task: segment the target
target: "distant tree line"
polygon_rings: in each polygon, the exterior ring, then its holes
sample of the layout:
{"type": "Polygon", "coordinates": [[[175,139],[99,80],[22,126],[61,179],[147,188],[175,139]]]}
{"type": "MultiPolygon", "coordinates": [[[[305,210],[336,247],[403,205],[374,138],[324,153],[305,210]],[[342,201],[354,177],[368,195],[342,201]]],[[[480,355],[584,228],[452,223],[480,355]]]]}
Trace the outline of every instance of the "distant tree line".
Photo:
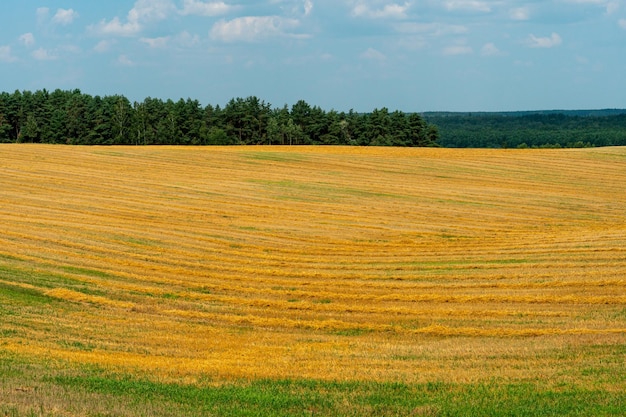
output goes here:
{"type": "Polygon", "coordinates": [[[424,118],[430,123],[436,123],[441,135],[440,145],[444,147],[472,148],[547,148],[607,146],[626,146],[626,110],[608,109],[593,111],[565,111],[486,113],[423,113],[424,118]]]}
{"type": "Polygon", "coordinates": [[[299,145],[308,144],[331,145],[428,146],[438,146],[439,134],[437,127],[428,123],[419,114],[377,109],[369,113],[326,111],[302,100],[290,107],[275,108],[256,97],[234,98],[223,107],[210,105],[203,107],[198,100],[182,99],[176,101],[147,98],[141,102],[130,102],[124,95],[92,96],[78,90],[49,92],[45,90],[34,91],[0,92],[0,143],[40,143],[96,145],[299,145]]]}

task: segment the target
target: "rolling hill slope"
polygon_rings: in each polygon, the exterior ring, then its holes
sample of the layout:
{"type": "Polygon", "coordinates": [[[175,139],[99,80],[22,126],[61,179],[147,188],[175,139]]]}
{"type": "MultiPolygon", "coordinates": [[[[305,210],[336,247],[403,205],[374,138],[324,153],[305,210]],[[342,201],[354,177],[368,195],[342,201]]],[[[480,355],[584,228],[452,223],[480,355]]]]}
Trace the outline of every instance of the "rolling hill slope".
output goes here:
{"type": "Polygon", "coordinates": [[[583,370],[602,366],[626,340],[626,148],[554,150],[468,150],[320,147],[226,147],[202,148],[142,147],[83,147],[8,145],[0,148],[0,353],[133,373],[161,380],[186,381],[273,378],[303,378],[352,381],[473,382],[499,378],[510,380],[586,380],[583,370]]]}

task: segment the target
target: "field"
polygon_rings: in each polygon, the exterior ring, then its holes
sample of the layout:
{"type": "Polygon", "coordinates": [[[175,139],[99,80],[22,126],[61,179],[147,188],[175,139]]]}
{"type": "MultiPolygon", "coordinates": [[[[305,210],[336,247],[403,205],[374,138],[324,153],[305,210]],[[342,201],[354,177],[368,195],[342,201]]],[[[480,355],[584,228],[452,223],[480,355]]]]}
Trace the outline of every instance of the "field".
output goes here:
{"type": "Polygon", "coordinates": [[[475,150],[320,147],[78,147],[4,144],[0,149],[0,416],[128,415],[621,415],[626,408],[626,148],[551,150],[475,150]]]}

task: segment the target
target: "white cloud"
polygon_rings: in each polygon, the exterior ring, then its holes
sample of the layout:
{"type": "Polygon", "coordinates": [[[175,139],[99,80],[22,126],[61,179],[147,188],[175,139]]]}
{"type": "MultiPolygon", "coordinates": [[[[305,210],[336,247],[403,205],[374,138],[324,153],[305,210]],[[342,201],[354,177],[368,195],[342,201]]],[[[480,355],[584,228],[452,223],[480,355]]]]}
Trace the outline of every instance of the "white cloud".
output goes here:
{"type": "Polygon", "coordinates": [[[447,10],[463,10],[481,12],[490,12],[491,8],[486,1],[472,0],[448,0],[443,2],[444,5],[447,10]]]}
{"type": "Polygon", "coordinates": [[[311,12],[313,9],[313,2],[310,0],[305,0],[304,3],[304,12],[305,16],[308,16],[311,12]]]}
{"type": "Polygon", "coordinates": [[[108,40],[102,40],[93,48],[95,52],[102,53],[107,52],[115,42],[116,41],[108,40]]]}
{"type": "Polygon", "coordinates": [[[181,15],[216,16],[225,14],[235,9],[235,7],[227,4],[222,1],[216,2],[211,1],[207,2],[196,0],[184,0],[183,7],[179,12],[181,15]]]}
{"type": "Polygon", "coordinates": [[[383,8],[375,9],[364,1],[360,1],[352,8],[352,15],[356,17],[361,17],[375,19],[403,19],[407,18],[407,11],[410,6],[409,2],[402,5],[394,3],[384,5],[383,8]]]}
{"type": "Polygon", "coordinates": [[[550,48],[558,46],[562,44],[562,40],[560,36],[556,33],[552,33],[550,37],[537,37],[533,34],[529,35],[529,37],[526,42],[529,47],[536,48],[550,48]]]}
{"type": "Polygon", "coordinates": [[[130,59],[127,55],[123,54],[121,55],[120,55],[116,61],[117,64],[121,66],[131,67],[136,65],[135,62],[130,59]]]}
{"type": "Polygon", "coordinates": [[[499,56],[504,55],[502,51],[501,51],[492,43],[486,43],[481,49],[481,55],[486,56],[499,56]]]}
{"type": "Polygon", "coordinates": [[[442,52],[442,54],[447,56],[462,55],[469,54],[473,53],[473,49],[469,46],[465,45],[450,45],[452,46],[445,47],[442,52]]]}
{"type": "Polygon", "coordinates": [[[429,42],[424,39],[422,35],[413,35],[411,36],[405,36],[398,40],[397,46],[403,49],[414,51],[421,50],[429,46],[429,42]]]}
{"type": "Polygon", "coordinates": [[[524,21],[529,19],[530,17],[530,13],[528,9],[528,8],[523,7],[521,8],[517,8],[510,10],[509,15],[512,20],[520,21],[524,21]]]}
{"type": "Polygon", "coordinates": [[[37,19],[40,24],[47,20],[49,15],[49,8],[45,7],[39,7],[41,8],[37,8],[36,13],[37,19]]]}
{"type": "Polygon", "coordinates": [[[221,20],[214,25],[210,32],[211,38],[221,40],[225,42],[234,42],[238,41],[253,42],[273,37],[281,36],[306,37],[302,35],[289,35],[288,31],[299,26],[300,22],[295,19],[284,18],[277,16],[250,16],[232,19],[231,21],[221,20]]]}
{"type": "Polygon", "coordinates": [[[387,59],[387,57],[381,52],[377,50],[372,48],[368,48],[367,50],[363,52],[360,56],[361,58],[370,60],[383,61],[387,59]]]}
{"type": "Polygon", "coordinates": [[[534,66],[534,62],[530,61],[516,60],[514,61],[514,65],[520,67],[524,67],[529,68],[534,66]]]}
{"type": "Polygon", "coordinates": [[[137,0],[133,8],[128,13],[126,23],[122,23],[118,16],[109,21],[103,20],[99,23],[88,28],[92,32],[101,36],[118,36],[127,37],[134,36],[140,33],[146,23],[158,22],[166,19],[176,9],[171,0],[137,0]]]}
{"type": "Polygon", "coordinates": [[[139,41],[147,45],[151,48],[165,48],[169,42],[170,38],[168,35],[167,37],[147,38],[140,38],[139,41]]]}
{"type": "Polygon", "coordinates": [[[461,25],[453,25],[434,22],[435,23],[427,23],[405,22],[395,26],[396,30],[401,33],[414,34],[427,34],[431,36],[438,37],[442,36],[463,34],[468,32],[468,28],[461,25]]]}
{"type": "Polygon", "coordinates": [[[82,51],[81,47],[77,45],[67,44],[66,45],[62,45],[58,47],[58,50],[65,52],[76,54],[80,54],[82,51]]]}
{"type": "Polygon", "coordinates": [[[615,2],[609,2],[606,6],[606,13],[609,15],[611,15],[618,11],[620,7],[620,5],[618,2],[614,1],[615,2]]]}
{"type": "Polygon", "coordinates": [[[583,56],[577,55],[575,58],[576,62],[582,65],[585,65],[589,63],[589,59],[583,56]]]}
{"type": "Polygon", "coordinates": [[[312,11],[314,7],[313,0],[269,0],[269,4],[276,4],[281,5],[281,10],[283,10],[284,14],[292,16],[308,16],[312,11]]]}
{"type": "Polygon", "coordinates": [[[35,38],[33,34],[29,32],[29,33],[22,34],[18,39],[24,45],[28,47],[32,46],[36,43],[35,38]]]}
{"type": "Polygon", "coordinates": [[[613,0],[563,0],[567,3],[579,4],[586,5],[594,5],[601,6],[606,8],[606,13],[609,15],[614,14],[620,7],[620,2],[613,0]]]}
{"type": "Polygon", "coordinates": [[[90,27],[90,30],[101,36],[118,36],[127,37],[136,35],[141,31],[142,27],[140,23],[136,21],[124,23],[122,23],[118,17],[114,17],[111,21],[107,22],[103,19],[99,24],[90,27]]]}
{"type": "Polygon", "coordinates": [[[607,3],[607,0],[566,0],[564,1],[568,3],[581,4],[592,4],[603,5],[607,3]]]}
{"type": "Polygon", "coordinates": [[[12,55],[11,47],[9,46],[0,46],[0,61],[3,62],[14,62],[18,59],[12,55]]]}
{"type": "Polygon", "coordinates": [[[197,35],[193,35],[186,31],[183,31],[175,37],[175,41],[178,46],[186,48],[195,46],[200,43],[200,37],[197,35]]]}
{"type": "Polygon", "coordinates": [[[72,9],[58,9],[54,17],[52,18],[52,22],[57,24],[64,25],[68,25],[72,23],[75,19],[79,17],[79,14],[72,9]]]}
{"type": "Polygon", "coordinates": [[[565,0],[566,3],[583,4],[603,4],[607,3],[607,0],[565,0]]]}
{"type": "Polygon", "coordinates": [[[137,0],[133,8],[129,12],[127,17],[129,22],[139,22],[143,23],[152,22],[156,22],[164,20],[175,10],[175,7],[171,0],[137,0]]]}
{"type": "Polygon", "coordinates": [[[31,56],[37,60],[44,61],[56,60],[58,57],[51,54],[47,50],[43,48],[40,48],[32,52],[31,56]]]}

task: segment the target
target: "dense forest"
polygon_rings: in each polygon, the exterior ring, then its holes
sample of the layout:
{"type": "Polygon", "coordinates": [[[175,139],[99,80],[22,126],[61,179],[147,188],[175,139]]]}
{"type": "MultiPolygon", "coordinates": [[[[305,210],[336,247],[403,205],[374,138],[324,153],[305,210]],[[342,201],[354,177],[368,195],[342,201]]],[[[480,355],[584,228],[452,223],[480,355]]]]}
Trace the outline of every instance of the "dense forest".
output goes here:
{"type": "Polygon", "coordinates": [[[626,145],[626,110],[607,109],[605,110],[547,111],[525,112],[479,113],[424,113],[423,115],[427,122],[436,124],[441,134],[440,145],[445,147],[512,148],[524,148],[528,147],[549,148],[573,147],[610,146],[626,145]]]}
{"type": "Polygon", "coordinates": [[[56,90],[52,92],[41,90],[34,92],[0,93],[0,143],[43,143],[97,145],[297,145],[305,144],[338,145],[417,146],[438,146],[439,135],[437,127],[428,123],[419,114],[377,109],[369,113],[325,111],[302,100],[290,107],[275,108],[256,97],[231,99],[224,107],[209,105],[203,107],[198,100],[182,99],[176,101],[151,98],[132,103],[123,95],[103,96],[91,96],[78,90],[68,91],[56,90]]]}

